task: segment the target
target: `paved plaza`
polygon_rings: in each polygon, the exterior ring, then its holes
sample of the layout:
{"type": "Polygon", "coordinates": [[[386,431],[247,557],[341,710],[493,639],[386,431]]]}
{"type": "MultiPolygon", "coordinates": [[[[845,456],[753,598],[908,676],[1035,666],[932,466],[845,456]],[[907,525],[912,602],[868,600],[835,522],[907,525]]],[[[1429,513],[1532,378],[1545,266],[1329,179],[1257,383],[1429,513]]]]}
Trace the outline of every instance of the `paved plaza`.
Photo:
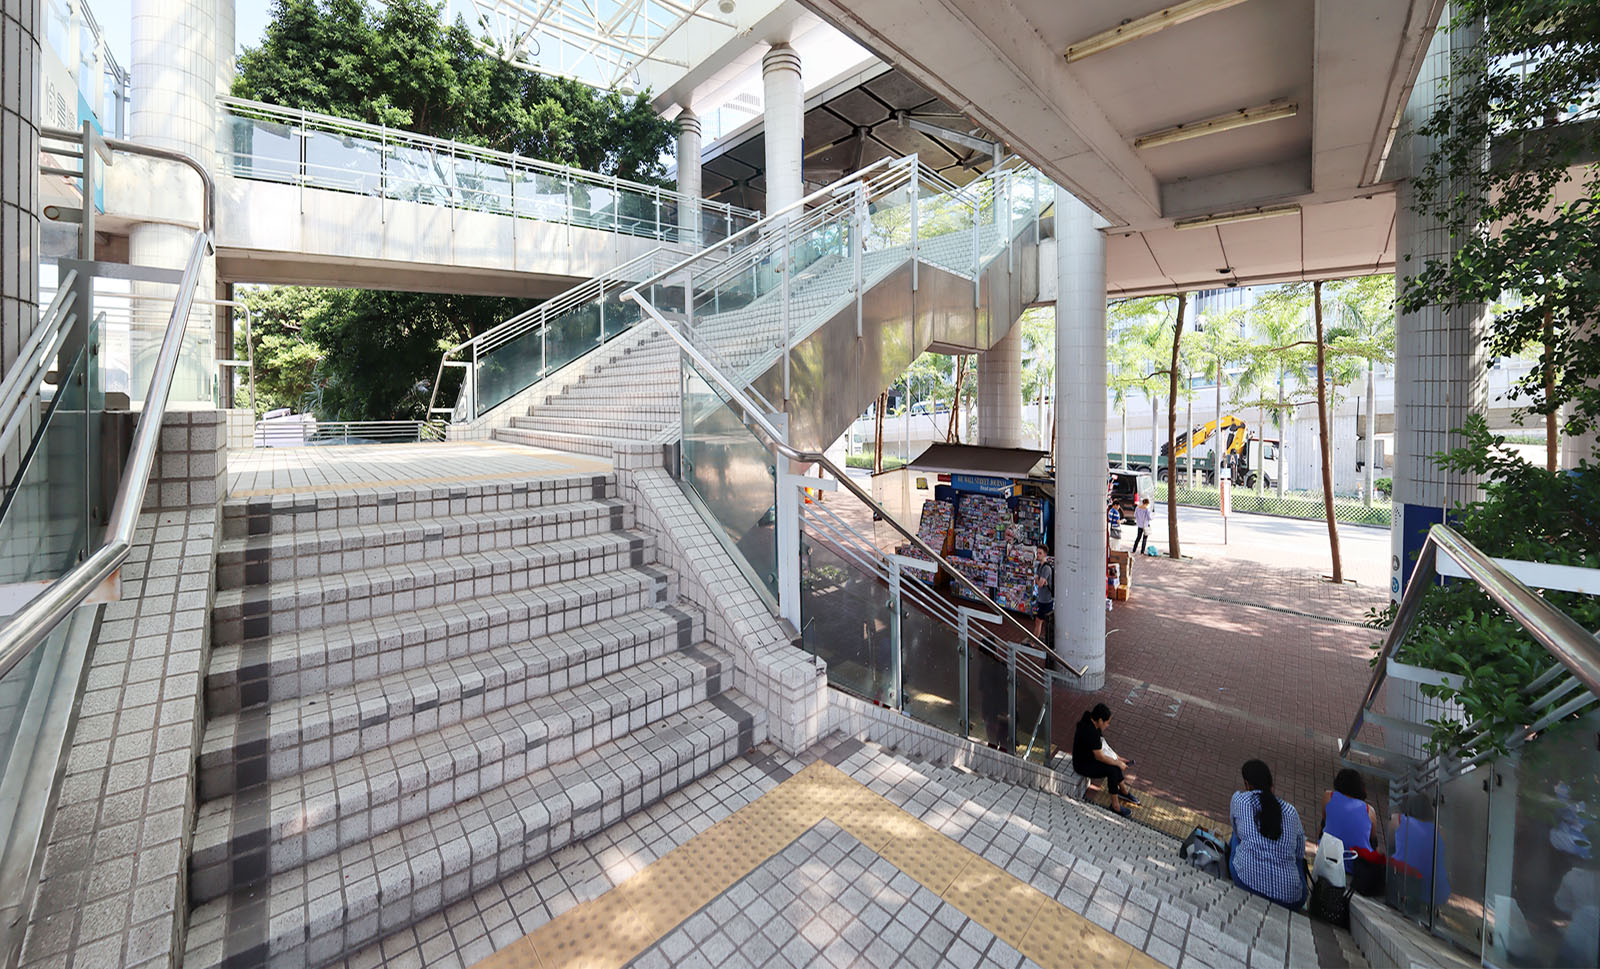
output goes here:
{"type": "Polygon", "coordinates": [[[1260,756],[1274,771],[1277,793],[1297,806],[1308,832],[1316,827],[1321,796],[1338,768],[1337,746],[1358,707],[1370,673],[1368,662],[1380,633],[1360,625],[1368,610],[1388,602],[1381,589],[1327,583],[1312,569],[1265,565],[1244,559],[1174,560],[1147,557],[1137,560],[1132,597],[1107,616],[1107,686],[1095,695],[1058,690],[1055,711],[1056,744],[1070,748],[1072,728],[1085,707],[1101,700],[1111,707],[1114,719],[1106,734],[1120,754],[1134,759],[1135,787],[1225,822],[1230,794],[1240,788],[1239,767],[1245,760],[1260,756]]]}

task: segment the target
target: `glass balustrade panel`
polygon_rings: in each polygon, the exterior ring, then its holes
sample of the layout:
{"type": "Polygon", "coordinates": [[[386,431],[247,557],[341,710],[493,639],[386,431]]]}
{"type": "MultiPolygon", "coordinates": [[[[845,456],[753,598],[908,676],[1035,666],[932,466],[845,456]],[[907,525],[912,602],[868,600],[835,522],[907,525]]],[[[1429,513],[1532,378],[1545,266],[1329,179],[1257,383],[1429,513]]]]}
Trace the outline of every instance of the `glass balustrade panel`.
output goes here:
{"type": "MultiPolygon", "coordinates": [[[[1017,731],[1014,750],[1018,755],[1043,764],[1048,757],[1051,740],[1051,714],[1046,683],[1020,667],[1015,675],[1015,704],[1017,731]]],[[[1033,657],[1028,666],[1042,671],[1042,657],[1033,657]]],[[[1018,646],[1019,660],[1032,656],[1031,652],[1018,646]]]]}
{"type": "Polygon", "coordinates": [[[479,416],[533,384],[545,370],[545,348],[543,327],[534,326],[504,343],[480,353],[476,366],[475,409],[473,417],[479,416]]]}
{"type": "Polygon", "coordinates": [[[43,387],[48,400],[21,469],[7,490],[0,508],[0,584],[47,582],[66,572],[86,554],[90,537],[90,448],[84,351],[80,349],[65,378],[56,387],[43,387]]]}
{"type": "Polygon", "coordinates": [[[1011,702],[1012,687],[1010,669],[1004,656],[1009,644],[976,631],[968,644],[968,702],[969,736],[982,743],[1006,750],[1014,749],[1016,732],[1012,729],[1011,702]]]}
{"type": "Polygon", "coordinates": [[[236,115],[227,115],[224,137],[227,148],[229,169],[235,176],[258,180],[292,183],[297,180],[300,169],[300,139],[292,126],[286,123],[262,120],[236,115]]]}
{"type": "Polygon", "coordinates": [[[515,213],[520,217],[551,222],[567,222],[570,217],[566,180],[547,173],[532,171],[519,171],[516,175],[515,195],[516,199],[515,213]]]}
{"type": "Polygon", "coordinates": [[[1600,757],[1594,744],[1600,732],[1600,711],[1559,722],[1494,766],[1491,789],[1486,862],[1484,963],[1528,967],[1596,967],[1600,962],[1600,850],[1595,846],[1600,825],[1600,757]]]}
{"type": "Polygon", "coordinates": [[[730,405],[719,387],[686,358],[682,359],[680,482],[748,578],[775,603],[777,598],[775,530],[774,526],[776,469],[772,451],[742,420],[740,412],[730,405]]]}
{"type": "Polygon", "coordinates": [[[1483,944],[1486,841],[1490,795],[1484,786],[1492,771],[1482,766],[1429,791],[1404,798],[1387,826],[1391,861],[1386,888],[1389,903],[1409,917],[1431,927],[1435,933],[1475,953],[1483,944]]]}
{"type": "Polygon", "coordinates": [[[464,208],[498,214],[508,214],[512,212],[512,196],[511,173],[505,166],[485,159],[468,157],[456,159],[455,176],[458,195],[464,208]]]}
{"type": "Polygon", "coordinates": [[[454,182],[454,170],[453,159],[428,149],[402,145],[390,145],[386,166],[384,183],[386,196],[394,199],[432,205],[451,205],[455,202],[452,186],[454,182]]]}
{"type": "Polygon", "coordinates": [[[321,131],[309,130],[304,133],[307,184],[323,188],[366,195],[378,195],[381,187],[384,162],[383,151],[378,144],[364,139],[321,131]]]}
{"type": "Polygon", "coordinates": [[[893,611],[885,576],[866,564],[872,560],[852,553],[849,541],[840,537],[838,524],[808,508],[803,510],[801,581],[803,639],[805,650],[825,660],[830,684],[878,703],[893,704],[893,611]]]}
{"type": "Polygon", "coordinates": [[[939,594],[929,583],[934,574],[907,569],[902,580],[908,588],[902,595],[901,623],[903,708],[908,715],[955,735],[961,735],[961,720],[964,707],[961,692],[960,646],[958,629],[944,615],[935,615],[929,609],[950,610],[949,605],[939,602],[939,594]]]}

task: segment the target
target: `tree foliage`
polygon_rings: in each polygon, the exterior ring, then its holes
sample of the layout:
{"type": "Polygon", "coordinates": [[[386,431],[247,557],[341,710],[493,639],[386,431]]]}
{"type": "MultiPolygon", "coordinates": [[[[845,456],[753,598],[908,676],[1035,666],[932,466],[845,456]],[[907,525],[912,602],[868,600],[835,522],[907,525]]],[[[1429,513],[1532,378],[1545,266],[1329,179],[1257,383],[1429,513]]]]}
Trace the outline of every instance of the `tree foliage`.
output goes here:
{"type": "Polygon", "coordinates": [[[666,184],[663,157],[671,148],[676,125],[654,114],[646,94],[626,96],[615,91],[599,92],[576,80],[546,76],[516,68],[481,46],[461,17],[447,27],[441,15],[443,4],[419,0],[390,0],[373,6],[364,0],[274,0],[273,15],[260,45],[241,53],[233,92],[236,96],[412,131],[635,180],[666,184]]]}
{"type": "Polygon", "coordinates": [[[1436,141],[1415,181],[1417,210],[1443,222],[1458,246],[1453,257],[1434,259],[1416,268],[1401,297],[1406,310],[1493,302],[1509,291],[1523,297],[1494,317],[1486,335],[1491,357],[1512,356],[1549,341],[1550,349],[1517,387],[1535,413],[1550,414],[1570,404],[1564,433],[1581,435],[1600,420],[1600,262],[1600,124],[1572,115],[1595,109],[1600,66],[1600,4],[1578,0],[1455,0],[1456,25],[1463,29],[1481,23],[1481,32],[1468,50],[1456,52],[1452,77],[1418,132],[1436,141]]]}
{"type": "MultiPolygon", "coordinates": [[[[508,64],[478,43],[462,18],[447,26],[441,16],[442,5],[421,0],[274,0],[272,18],[260,45],[240,54],[234,95],[445,138],[648,183],[668,184],[662,159],[672,147],[676,126],[653,113],[648,96],[596,91],[579,82],[527,72],[508,64]]],[[[442,350],[527,308],[529,301],[454,295],[284,287],[274,291],[253,291],[247,298],[260,308],[254,340],[257,377],[257,411],[315,401],[318,417],[356,420],[422,417],[442,350]]]]}

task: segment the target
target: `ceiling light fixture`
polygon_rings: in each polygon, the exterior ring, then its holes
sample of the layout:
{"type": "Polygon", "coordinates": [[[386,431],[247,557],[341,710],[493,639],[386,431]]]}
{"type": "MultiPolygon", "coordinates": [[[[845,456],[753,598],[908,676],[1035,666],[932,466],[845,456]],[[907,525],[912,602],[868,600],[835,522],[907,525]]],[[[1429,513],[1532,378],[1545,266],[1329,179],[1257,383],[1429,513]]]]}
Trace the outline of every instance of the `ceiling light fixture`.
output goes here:
{"type": "Polygon", "coordinates": [[[1065,52],[1066,61],[1072,62],[1150,35],[1164,29],[1244,2],[1244,0],[1186,0],[1145,16],[1131,19],[1118,26],[1094,35],[1068,47],[1065,52]]]}
{"type": "Polygon", "coordinates": [[[1284,205],[1260,207],[1227,213],[1176,220],[1173,225],[1177,229],[1186,229],[1259,220],[1300,213],[1301,207],[1297,203],[1284,205]]]}
{"type": "Polygon", "coordinates": [[[1162,129],[1139,136],[1133,142],[1135,149],[1152,148],[1262,123],[1293,117],[1298,114],[1298,105],[1294,102],[1275,102],[1255,107],[1245,108],[1224,114],[1162,129]]]}

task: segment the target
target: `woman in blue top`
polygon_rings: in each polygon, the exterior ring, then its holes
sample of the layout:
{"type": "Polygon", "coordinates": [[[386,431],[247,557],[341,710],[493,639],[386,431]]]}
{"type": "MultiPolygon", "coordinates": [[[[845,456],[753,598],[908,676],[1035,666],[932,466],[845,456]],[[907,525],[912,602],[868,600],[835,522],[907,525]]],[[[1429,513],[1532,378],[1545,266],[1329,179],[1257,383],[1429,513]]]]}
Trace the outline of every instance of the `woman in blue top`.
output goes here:
{"type": "Polygon", "coordinates": [[[1348,852],[1357,848],[1370,850],[1375,847],[1373,835],[1377,827],[1375,810],[1366,802],[1367,794],[1363,778],[1359,772],[1351,768],[1344,768],[1337,773],[1332,790],[1324,793],[1322,833],[1333,835],[1341,840],[1347,853],[1345,863],[1346,871],[1350,870],[1353,863],[1348,852]]]}
{"type": "Polygon", "coordinates": [[[1270,768],[1261,760],[1250,760],[1242,766],[1241,773],[1247,789],[1233,794],[1230,806],[1230,818],[1234,833],[1230,841],[1229,871],[1235,882],[1249,891],[1292,909],[1298,909],[1305,901],[1307,889],[1303,872],[1306,847],[1303,828],[1295,808],[1275,796],[1270,768]]]}

